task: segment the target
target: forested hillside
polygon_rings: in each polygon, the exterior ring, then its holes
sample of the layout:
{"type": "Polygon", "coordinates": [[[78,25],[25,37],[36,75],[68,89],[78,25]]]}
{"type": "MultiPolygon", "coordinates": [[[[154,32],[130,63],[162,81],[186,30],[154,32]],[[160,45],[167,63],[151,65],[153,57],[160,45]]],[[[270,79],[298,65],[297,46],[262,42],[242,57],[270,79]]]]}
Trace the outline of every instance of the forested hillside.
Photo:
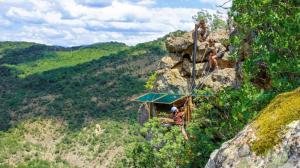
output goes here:
{"type": "Polygon", "coordinates": [[[132,123],[136,121],[137,106],[128,100],[132,97],[145,91],[144,85],[149,75],[153,73],[160,59],[165,53],[162,38],[156,41],[140,44],[133,47],[126,46],[125,44],[113,42],[109,43],[102,43],[86,46],[81,46],[69,48],[22,42],[0,42],[0,49],[1,78],[0,83],[0,131],[0,167],[15,166],[24,167],[29,166],[38,167],[42,166],[67,167],[92,167],[96,165],[113,166],[117,157],[122,155],[125,138],[132,123]]]}

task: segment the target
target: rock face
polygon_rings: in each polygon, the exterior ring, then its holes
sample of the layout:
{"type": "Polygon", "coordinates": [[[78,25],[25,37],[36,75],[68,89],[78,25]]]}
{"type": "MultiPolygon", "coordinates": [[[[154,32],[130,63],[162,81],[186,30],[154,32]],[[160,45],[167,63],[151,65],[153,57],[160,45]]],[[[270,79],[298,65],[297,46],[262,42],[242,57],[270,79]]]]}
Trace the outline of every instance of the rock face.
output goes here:
{"type": "MultiPolygon", "coordinates": [[[[158,77],[155,86],[156,90],[160,92],[172,92],[184,94],[188,93],[190,91],[191,83],[191,79],[193,66],[192,62],[194,43],[193,36],[193,32],[188,32],[179,37],[169,36],[166,41],[166,46],[169,52],[169,55],[163,58],[160,64],[158,72],[158,77]]],[[[202,42],[198,40],[197,44],[196,67],[195,65],[196,79],[196,88],[199,89],[206,86],[217,90],[227,86],[234,86],[236,83],[236,79],[235,62],[229,59],[229,52],[225,52],[223,57],[218,60],[219,70],[210,72],[209,69],[208,54],[209,48],[208,44],[209,44],[208,40],[211,39],[216,41],[215,46],[219,48],[226,48],[221,44],[225,40],[229,38],[225,31],[213,32],[215,33],[210,34],[206,41],[202,42]]]]}
{"type": "Polygon", "coordinates": [[[270,105],[263,110],[260,115],[253,123],[248,126],[231,140],[226,142],[217,150],[212,153],[208,162],[205,168],[287,168],[300,167],[300,87],[296,90],[276,97],[270,104],[270,105]],[[269,144],[273,145],[263,153],[257,153],[262,150],[255,147],[255,144],[262,148],[269,144]],[[279,132],[273,136],[274,132],[279,132]],[[273,124],[276,129],[272,128],[273,124]],[[265,135],[261,136],[263,132],[265,135]]]}
{"type": "Polygon", "coordinates": [[[223,144],[221,148],[217,150],[212,153],[208,162],[205,168],[268,168],[276,168],[274,167],[287,168],[300,167],[300,120],[288,124],[287,128],[287,132],[282,138],[282,142],[279,144],[265,156],[256,155],[251,149],[249,142],[253,141],[256,137],[253,129],[249,126],[244,129],[244,131],[240,132],[235,138],[223,144]]]}
{"type": "Polygon", "coordinates": [[[169,52],[174,53],[181,52],[188,49],[188,47],[189,47],[193,44],[193,40],[192,33],[187,33],[185,34],[181,37],[176,37],[172,36],[168,38],[167,38],[166,42],[166,46],[169,52]]]}
{"type": "Polygon", "coordinates": [[[196,82],[199,86],[201,84],[204,86],[212,88],[214,90],[219,90],[225,87],[230,86],[235,86],[236,84],[235,75],[236,73],[234,68],[223,68],[225,69],[218,70],[208,74],[208,75],[202,78],[197,79],[196,82]]]}

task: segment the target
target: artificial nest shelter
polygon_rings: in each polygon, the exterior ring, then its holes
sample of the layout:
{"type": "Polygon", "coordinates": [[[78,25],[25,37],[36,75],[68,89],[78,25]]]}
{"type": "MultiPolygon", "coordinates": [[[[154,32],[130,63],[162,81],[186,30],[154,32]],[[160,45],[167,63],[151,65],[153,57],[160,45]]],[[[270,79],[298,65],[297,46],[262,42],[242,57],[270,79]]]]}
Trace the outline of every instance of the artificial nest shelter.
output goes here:
{"type": "Polygon", "coordinates": [[[174,123],[173,116],[172,112],[170,110],[172,106],[176,106],[178,109],[182,109],[184,112],[184,123],[187,124],[190,122],[191,118],[191,112],[193,107],[192,98],[191,96],[188,96],[176,94],[154,93],[147,93],[143,95],[134,99],[133,100],[144,104],[143,108],[140,108],[139,117],[139,123],[143,123],[154,117],[156,117],[163,123],[169,124],[173,124],[174,123]],[[141,113],[143,116],[142,118],[140,115],[141,113]]]}

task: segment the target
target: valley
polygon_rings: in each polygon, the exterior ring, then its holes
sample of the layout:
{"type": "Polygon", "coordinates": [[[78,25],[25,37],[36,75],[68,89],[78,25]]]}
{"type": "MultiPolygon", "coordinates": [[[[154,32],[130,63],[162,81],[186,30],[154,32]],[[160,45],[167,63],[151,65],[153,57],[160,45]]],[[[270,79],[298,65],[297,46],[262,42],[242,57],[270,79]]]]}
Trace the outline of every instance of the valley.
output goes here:
{"type": "Polygon", "coordinates": [[[123,154],[124,143],[126,143],[127,134],[136,121],[137,105],[129,101],[131,97],[141,93],[145,90],[144,85],[148,76],[152,74],[161,58],[165,53],[162,39],[130,47],[120,43],[105,43],[81,47],[67,48],[29,43],[1,42],[1,67],[0,96],[1,100],[0,107],[0,125],[1,131],[0,154],[0,165],[23,167],[21,165],[39,164],[51,165],[55,167],[92,167],[100,163],[106,167],[112,167],[123,154]]]}

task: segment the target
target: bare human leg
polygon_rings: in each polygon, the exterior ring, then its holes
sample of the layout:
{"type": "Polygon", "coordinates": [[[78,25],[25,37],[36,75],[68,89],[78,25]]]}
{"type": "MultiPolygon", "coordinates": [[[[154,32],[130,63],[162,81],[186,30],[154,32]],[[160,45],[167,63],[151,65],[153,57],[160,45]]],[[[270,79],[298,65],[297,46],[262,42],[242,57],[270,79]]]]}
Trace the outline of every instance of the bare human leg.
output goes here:
{"type": "Polygon", "coordinates": [[[215,54],[213,57],[212,55],[212,60],[214,65],[216,69],[220,69],[219,68],[217,60],[217,56],[215,54]]]}
{"type": "Polygon", "coordinates": [[[188,140],[189,139],[187,134],[183,126],[179,126],[181,131],[184,136],[185,140],[188,140]]]}
{"type": "Polygon", "coordinates": [[[209,65],[210,69],[213,69],[213,64],[212,55],[209,55],[209,65]]]}

